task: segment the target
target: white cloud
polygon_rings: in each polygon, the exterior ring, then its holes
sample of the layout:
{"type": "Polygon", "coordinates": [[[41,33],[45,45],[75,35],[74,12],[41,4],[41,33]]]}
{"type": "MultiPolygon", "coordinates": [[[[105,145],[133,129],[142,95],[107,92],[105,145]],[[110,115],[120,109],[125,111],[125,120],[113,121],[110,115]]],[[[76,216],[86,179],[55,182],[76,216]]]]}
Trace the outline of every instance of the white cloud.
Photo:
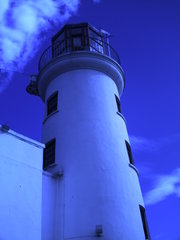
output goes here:
{"type": "Polygon", "coordinates": [[[0,3],[0,7],[1,5],[0,10],[0,23],[4,18],[4,16],[9,7],[9,4],[10,0],[3,0],[5,1],[1,0],[0,3]]]}
{"type": "Polygon", "coordinates": [[[153,141],[143,137],[139,136],[130,135],[129,137],[131,145],[133,150],[138,151],[155,151],[157,147],[157,144],[153,141]]]}
{"type": "Polygon", "coordinates": [[[146,205],[150,205],[155,204],[166,199],[169,196],[173,194],[177,195],[177,197],[180,197],[180,186],[177,184],[180,184],[180,168],[177,168],[172,174],[168,175],[161,175],[157,177],[154,188],[148,192],[145,196],[145,201],[146,205]]]}
{"type": "Polygon", "coordinates": [[[131,143],[132,149],[138,152],[141,152],[146,151],[151,152],[159,150],[159,149],[168,145],[172,145],[175,142],[180,140],[180,134],[178,133],[171,135],[167,137],[162,137],[158,139],[153,140],[151,139],[146,138],[139,136],[130,135],[130,137],[129,138],[131,143]]]}
{"type": "MultiPolygon", "coordinates": [[[[29,60],[34,56],[37,51],[38,47],[42,40],[41,33],[46,32],[55,24],[59,27],[58,23],[59,24],[64,23],[71,15],[77,11],[79,4],[79,0],[21,0],[17,1],[11,0],[0,0],[0,22],[1,20],[0,29],[0,68],[6,68],[22,70],[29,60]]],[[[6,80],[1,76],[5,75],[1,73],[0,78],[0,92],[4,90],[4,89],[7,84],[9,78],[10,80],[10,75],[5,74],[6,80]]]]}
{"type": "Polygon", "coordinates": [[[10,81],[13,74],[12,72],[8,73],[1,70],[0,73],[0,91],[1,91],[5,90],[9,83],[9,81],[10,81]],[[4,77],[1,77],[2,76],[4,77]]]}
{"type": "Polygon", "coordinates": [[[27,3],[24,3],[15,8],[13,12],[12,13],[12,18],[15,24],[15,28],[19,29],[24,33],[31,34],[34,32],[36,32],[39,27],[40,23],[38,13],[36,8],[31,4],[31,5],[27,3]]]}

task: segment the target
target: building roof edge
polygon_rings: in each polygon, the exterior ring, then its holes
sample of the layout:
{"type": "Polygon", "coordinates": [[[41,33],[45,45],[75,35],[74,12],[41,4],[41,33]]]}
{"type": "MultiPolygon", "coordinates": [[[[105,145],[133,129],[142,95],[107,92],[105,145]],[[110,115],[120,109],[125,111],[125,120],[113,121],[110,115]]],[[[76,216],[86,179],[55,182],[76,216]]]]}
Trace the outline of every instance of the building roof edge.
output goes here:
{"type": "Polygon", "coordinates": [[[12,130],[7,128],[7,126],[3,127],[5,126],[0,124],[0,131],[19,139],[20,140],[35,146],[39,148],[45,148],[45,144],[39,142],[23,135],[16,132],[12,130]]]}

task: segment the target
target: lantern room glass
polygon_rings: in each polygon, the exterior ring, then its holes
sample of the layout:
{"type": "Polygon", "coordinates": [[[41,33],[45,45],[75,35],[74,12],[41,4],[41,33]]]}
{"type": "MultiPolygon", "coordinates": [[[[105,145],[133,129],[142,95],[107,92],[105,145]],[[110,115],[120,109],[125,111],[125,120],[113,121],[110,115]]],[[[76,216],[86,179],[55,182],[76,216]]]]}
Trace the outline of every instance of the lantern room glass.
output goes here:
{"type": "Polygon", "coordinates": [[[57,57],[63,53],[74,51],[90,51],[99,53],[103,54],[104,52],[103,40],[103,36],[99,31],[88,24],[87,23],[83,23],[81,24],[65,25],[65,27],[58,33],[54,36],[52,40],[53,50],[53,57],[57,57]]]}

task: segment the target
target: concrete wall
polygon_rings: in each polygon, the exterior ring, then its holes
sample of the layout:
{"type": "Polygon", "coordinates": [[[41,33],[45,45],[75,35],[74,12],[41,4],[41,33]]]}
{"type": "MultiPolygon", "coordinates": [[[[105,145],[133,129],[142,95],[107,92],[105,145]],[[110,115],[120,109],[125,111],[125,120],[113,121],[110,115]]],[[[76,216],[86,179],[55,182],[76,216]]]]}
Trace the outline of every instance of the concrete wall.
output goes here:
{"type": "Polygon", "coordinates": [[[54,177],[50,174],[43,172],[42,199],[42,240],[53,240],[62,239],[58,237],[59,235],[59,231],[58,233],[59,226],[58,222],[59,216],[58,216],[62,211],[60,213],[59,208],[59,204],[58,199],[59,199],[58,195],[59,191],[61,188],[59,185],[59,178],[54,177]]]}
{"type": "MultiPolygon", "coordinates": [[[[58,111],[47,118],[45,109],[45,120],[43,126],[43,131],[42,140],[44,144],[56,136],[56,164],[64,170],[64,176],[44,186],[43,195],[49,200],[50,205],[56,202],[56,228],[49,227],[51,223],[43,225],[44,236],[43,240],[53,240],[48,236],[49,229],[51,229],[54,240],[75,239],[79,240],[96,239],[95,229],[100,223],[103,227],[103,234],[102,239],[109,240],[132,240],[136,239],[141,240],[145,239],[143,229],[139,208],[139,204],[143,205],[143,201],[139,184],[137,172],[129,166],[129,161],[125,143],[128,138],[125,122],[122,116],[117,113],[117,107],[115,97],[115,93],[118,97],[118,90],[116,84],[109,76],[102,72],[88,69],[80,69],[67,72],[62,74],[51,81],[47,88],[45,103],[49,96],[58,90],[58,111]],[[49,195],[52,190],[52,184],[57,185],[57,191],[49,195]]],[[[44,219],[48,219],[49,215],[55,216],[51,205],[51,209],[47,214],[46,208],[43,209],[43,213],[44,219]]]]}
{"type": "Polygon", "coordinates": [[[0,130],[0,240],[41,240],[41,220],[42,186],[42,164],[43,144],[39,143],[12,131],[6,132],[0,130]]]}

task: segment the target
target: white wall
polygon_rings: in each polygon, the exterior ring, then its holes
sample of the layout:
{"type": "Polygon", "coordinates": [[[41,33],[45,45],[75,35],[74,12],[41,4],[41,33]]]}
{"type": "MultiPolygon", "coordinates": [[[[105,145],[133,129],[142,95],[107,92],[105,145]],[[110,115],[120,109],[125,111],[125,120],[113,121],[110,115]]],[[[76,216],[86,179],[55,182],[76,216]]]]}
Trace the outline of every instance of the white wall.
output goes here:
{"type": "MultiPolygon", "coordinates": [[[[62,74],[49,83],[46,93],[46,99],[58,89],[58,112],[47,118],[44,122],[42,140],[44,144],[56,136],[56,163],[64,170],[64,174],[63,178],[59,179],[58,191],[49,197],[49,204],[52,209],[53,197],[55,196],[58,208],[56,211],[57,216],[55,222],[59,224],[54,229],[55,239],[59,240],[68,239],[96,239],[95,232],[96,225],[102,224],[104,232],[102,239],[109,240],[132,240],[136,239],[141,240],[145,240],[139,208],[139,204],[143,205],[143,201],[139,184],[138,176],[135,170],[129,166],[129,161],[125,143],[128,138],[125,122],[123,118],[117,114],[117,107],[114,93],[118,96],[118,90],[114,81],[104,73],[88,69],[80,69],[67,72],[62,74]]],[[[47,184],[43,187],[44,195],[48,196],[51,191],[51,184],[47,184]]],[[[43,226],[43,232],[48,234],[48,224],[43,226]]],[[[44,219],[48,219],[46,212],[46,208],[43,208],[44,219]]],[[[43,240],[52,240],[48,237],[44,237],[43,240]]],[[[46,108],[45,110],[45,119],[46,117],[46,108]]]]}
{"type": "Polygon", "coordinates": [[[6,132],[0,130],[0,240],[41,240],[41,221],[42,175],[42,164],[43,144],[39,143],[12,131],[6,132]]]}

